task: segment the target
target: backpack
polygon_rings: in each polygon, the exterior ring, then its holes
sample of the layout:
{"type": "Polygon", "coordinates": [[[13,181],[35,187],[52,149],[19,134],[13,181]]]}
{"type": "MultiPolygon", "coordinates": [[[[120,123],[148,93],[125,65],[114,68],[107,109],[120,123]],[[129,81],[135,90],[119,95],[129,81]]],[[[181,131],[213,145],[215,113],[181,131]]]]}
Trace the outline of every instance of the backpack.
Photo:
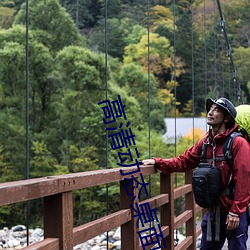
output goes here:
{"type": "Polygon", "coordinates": [[[243,135],[243,136],[250,144],[250,139],[249,141],[250,135],[250,105],[240,105],[236,107],[235,106],[237,113],[235,120],[236,122],[239,126],[239,130],[243,135]]]}
{"type": "MultiPolygon", "coordinates": [[[[221,187],[221,171],[218,167],[214,167],[212,163],[207,163],[205,158],[206,152],[207,144],[203,143],[202,147],[201,160],[200,164],[199,164],[197,169],[193,173],[192,180],[192,184],[194,196],[196,203],[200,206],[204,208],[208,208],[215,207],[219,203],[219,199],[223,191],[221,187]]],[[[233,159],[231,151],[232,145],[233,140],[238,136],[242,136],[242,134],[238,132],[232,132],[227,138],[223,146],[223,151],[224,157],[216,158],[215,161],[221,161],[226,160],[231,170],[233,166],[233,159]]],[[[233,189],[232,182],[230,182],[227,187],[227,195],[233,200],[233,189]]]]}

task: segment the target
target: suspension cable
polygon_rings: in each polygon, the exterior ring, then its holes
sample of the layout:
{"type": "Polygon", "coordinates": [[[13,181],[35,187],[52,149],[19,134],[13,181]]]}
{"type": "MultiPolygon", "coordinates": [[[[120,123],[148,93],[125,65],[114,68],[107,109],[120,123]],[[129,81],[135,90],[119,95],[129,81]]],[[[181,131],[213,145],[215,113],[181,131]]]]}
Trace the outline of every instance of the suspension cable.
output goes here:
{"type": "MultiPolygon", "coordinates": [[[[174,90],[174,98],[175,96],[174,102],[175,124],[175,157],[177,153],[177,102],[176,100],[177,96],[177,92],[176,75],[176,2],[177,1],[173,0],[173,20],[174,28],[173,37],[174,35],[173,42],[174,51],[173,60],[174,67],[173,72],[174,90]]],[[[175,242],[176,240],[176,245],[178,245],[178,241],[179,243],[177,228],[175,232],[176,234],[176,235],[175,242]]],[[[177,186],[177,173],[175,173],[175,186],[177,186]]]]}
{"type": "MultiPolygon", "coordinates": [[[[25,178],[28,179],[29,179],[29,0],[26,0],[26,45],[25,49],[26,57],[26,122],[25,120],[26,126],[26,174],[25,178]]],[[[25,210],[26,216],[26,226],[27,234],[26,232],[27,245],[29,245],[29,218],[30,202],[26,202],[25,210]]]]}
{"type": "MultiPolygon", "coordinates": [[[[151,126],[150,111],[150,99],[151,95],[150,88],[150,0],[147,0],[147,13],[148,11],[147,19],[148,39],[148,153],[149,159],[151,156],[151,146],[150,148],[151,140],[151,135],[150,130],[151,126]]],[[[149,175],[149,194],[151,198],[151,175],[149,175]]]]}
{"type": "MultiPolygon", "coordinates": [[[[213,30],[214,34],[214,89],[217,93],[217,85],[218,87],[217,80],[217,60],[216,62],[217,58],[217,38],[216,25],[214,25],[214,32],[213,30]]],[[[214,13],[214,24],[216,19],[215,10],[215,0],[213,1],[214,13]]]]}
{"type": "Polygon", "coordinates": [[[204,12],[204,83],[205,97],[207,97],[207,52],[206,35],[206,0],[204,0],[204,8],[203,6],[204,12]]]}
{"type": "Polygon", "coordinates": [[[176,100],[177,94],[176,77],[176,26],[176,4],[175,0],[173,0],[173,13],[174,11],[173,18],[174,28],[173,37],[174,35],[173,41],[174,47],[173,62],[174,66],[173,68],[173,72],[174,90],[174,98],[175,96],[174,105],[175,123],[175,157],[177,153],[176,145],[177,143],[176,139],[177,135],[176,117],[177,115],[177,104],[176,100]]]}
{"type": "MultiPolygon", "coordinates": [[[[105,38],[104,36],[105,44],[105,76],[106,94],[106,100],[108,100],[108,77],[109,79],[108,70],[108,22],[107,24],[108,16],[108,0],[105,0],[105,24],[104,22],[105,28],[105,38]]],[[[106,168],[107,170],[109,165],[108,162],[108,158],[109,154],[108,149],[108,128],[108,124],[106,124],[106,168]]],[[[109,187],[107,183],[106,185],[106,215],[108,215],[109,207],[109,187]]],[[[108,250],[108,242],[109,244],[108,237],[108,231],[107,234],[107,244],[106,246],[108,250]]]]}
{"type": "Polygon", "coordinates": [[[192,47],[192,63],[191,61],[192,67],[191,77],[192,81],[192,107],[193,125],[193,145],[195,140],[194,125],[195,127],[194,123],[195,113],[195,108],[194,104],[195,100],[194,78],[194,31],[193,22],[194,18],[193,9],[193,0],[191,0],[191,27],[192,33],[191,31],[192,47]]]}
{"type": "Polygon", "coordinates": [[[231,46],[228,39],[226,27],[225,23],[225,19],[223,15],[221,6],[220,1],[221,0],[217,0],[217,4],[220,16],[220,27],[222,32],[223,32],[227,47],[227,57],[228,57],[230,61],[230,65],[232,70],[232,74],[234,85],[234,91],[237,83],[238,82],[236,93],[239,105],[240,104],[242,103],[241,91],[241,87],[239,81],[237,81],[237,74],[233,59],[232,50],[231,51],[231,46]]]}

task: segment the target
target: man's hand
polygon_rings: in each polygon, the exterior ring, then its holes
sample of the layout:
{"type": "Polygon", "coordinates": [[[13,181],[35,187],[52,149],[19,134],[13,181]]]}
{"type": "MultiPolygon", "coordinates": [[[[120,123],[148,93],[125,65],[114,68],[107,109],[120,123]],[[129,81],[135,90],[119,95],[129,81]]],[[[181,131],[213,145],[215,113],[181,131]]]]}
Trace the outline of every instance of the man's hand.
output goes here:
{"type": "Polygon", "coordinates": [[[230,212],[227,216],[226,225],[227,223],[227,229],[230,230],[236,229],[239,225],[239,220],[240,220],[239,216],[231,215],[230,212]]]}
{"type": "Polygon", "coordinates": [[[155,165],[155,160],[153,159],[144,159],[146,160],[142,160],[142,164],[145,165],[155,165]]]}

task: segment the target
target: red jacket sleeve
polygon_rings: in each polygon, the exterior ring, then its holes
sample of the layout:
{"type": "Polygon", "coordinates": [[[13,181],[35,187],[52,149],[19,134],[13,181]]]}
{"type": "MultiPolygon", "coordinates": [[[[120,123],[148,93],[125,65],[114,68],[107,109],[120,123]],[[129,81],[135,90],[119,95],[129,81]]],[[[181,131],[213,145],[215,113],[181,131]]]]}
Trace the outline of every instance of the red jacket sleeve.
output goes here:
{"type": "Polygon", "coordinates": [[[202,140],[198,142],[193,146],[188,149],[181,155],[177,157],[168,159],[164,159],[155,157],[154,159],[155,161],[155,165],[157,169],[166,174],[172,173],[175,172],[184,172],[189,171],[197,167],[200,162],[201,149],[202,145],[202,140]]]}

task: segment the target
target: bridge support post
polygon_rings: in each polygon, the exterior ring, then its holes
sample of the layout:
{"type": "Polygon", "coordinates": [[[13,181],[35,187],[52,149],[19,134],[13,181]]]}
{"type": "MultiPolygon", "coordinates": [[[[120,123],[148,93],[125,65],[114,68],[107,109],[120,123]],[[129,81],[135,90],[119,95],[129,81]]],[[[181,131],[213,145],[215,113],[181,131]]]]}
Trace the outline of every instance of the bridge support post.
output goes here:
{"type": "MultiPolygon", "coordinates": [[[[187,249],[190,250],[196,250],[196,204],[194,199],[193,192],[192,192],[185,195],[185,210],[189,210],[192,211],[192,216],[186,223],[186,238],[187,236],[191,236],[193,237],[193,241],[192,245],[187,249]]],[[[186,172],[185,175],[185,183],[187,184],[191,184],[191,182],[192,172],[186,172]]]]}
{"type": "Polygon", "coordinates": [[[137,228],[136,221],[137,223],[136,217],[134,218],[132,217],[135,213],[133,209],[129,208],[131,204],[135,209],[136,207],[135,203],[138,203],[138,189],[136,189],[132,190],[133,186],[137,186],[136,185],[135,181],[130,179],[131,180],[124,180],[120,182],[120,203],[121,209],[131,209],[131,216],[132,220],[122,225],[121,226],[121,249],[138,250],[139,248],[139,237],[137,233],[137,228]],[[131,195],[133,192],[136,197],[134,201],[132,201],[133,197],[128,195],[128,191],[131,195]],[[127,189],[126,187],[127,184],[127,189]]]}
{"type": "Polygon", "coordinates": [[[72,196],[72,192],[64,192],[66,193],[55,194],[57,195],[49,196],[44,198],[44,238],[59,238],[59,242],[60,250],[73,250],[73,221],[72,196]]]}
{"type": "MultiPolygon", "coordinates": [[[[161,173],[160,174],[160,193],[163,194],[169,194],[169,202],[160,207],[161,222],[161,226],[168,226],[169,228],[169,234],[165,239],[167,249],[174,249],[174,181],[173,174],[168,174],[168,175],[161,173]]],[[[162,243],[160,248],[165,249],[162,243]]]]}

